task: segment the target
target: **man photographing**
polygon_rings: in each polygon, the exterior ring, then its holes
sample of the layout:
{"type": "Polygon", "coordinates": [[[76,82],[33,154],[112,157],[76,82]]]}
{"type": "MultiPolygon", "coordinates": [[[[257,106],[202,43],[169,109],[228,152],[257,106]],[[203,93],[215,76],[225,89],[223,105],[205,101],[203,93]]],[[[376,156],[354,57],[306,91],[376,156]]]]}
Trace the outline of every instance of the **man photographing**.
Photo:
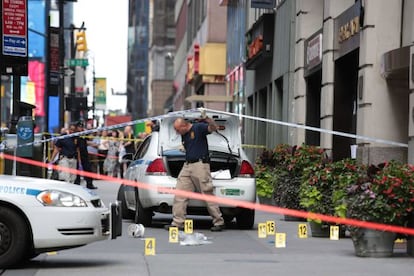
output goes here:
{"type": "MultiPolygon", "coordinates": [[[[176,190],[193,191],[199,191],[204,194],[213,195],[213,187],[210,169],[209,151],[207,139],[207,135],[215,131],[218,127],[213,119],[203,116],[203,121],[191,123],[182,118],[177,118],[174,122],[174,129],[181,135],[183,144],[185,151],[186,161],[181,170],[177,179],[176,190]]],[[[189,198],[181,196],[175,195],[173,206],[173,220],[171,224],[164,228],[175,227],[183,229],[189,198]]],[[[207,202],[207,209],[213,220],[213,225],[210,231],[222,231],[225,227],[223,218],[221,212],[217,203],[207,202]]]]}

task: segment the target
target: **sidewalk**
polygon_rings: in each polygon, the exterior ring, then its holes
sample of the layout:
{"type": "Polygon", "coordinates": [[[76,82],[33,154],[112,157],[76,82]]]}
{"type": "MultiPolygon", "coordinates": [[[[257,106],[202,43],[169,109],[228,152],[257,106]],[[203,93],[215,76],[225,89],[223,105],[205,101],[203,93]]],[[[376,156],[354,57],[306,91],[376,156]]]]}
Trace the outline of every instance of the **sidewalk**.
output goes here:
{"type": "MultiPolygon", "coordinates": [[[[354,252],[353,244],[351,239],[347,234],[345,238],[337,240],[330,240],[330,238],[316,238],[311,236],[311,231],[308,223],[301,221],[285,221],[283,215],[263,213],[258,212],[256,218],[256,223],[265,222],[268,220],[274,220],[276,224],[276,232],[282,232],[286,233],[286,248],[276,248],[273,236],[260,240],[273,250],[277,257],[277,261],[283,265],[277,274],[284,275],[370,275],[392,275],[406,273],[412,273],[414,266],[414,258],[406,254],[406,243],[396,243],[394,249],[394,253],[392,257],[380,258],[371,258],[357,257],[354,252]],[[298,233],[298,225],[304,223],[307,225],[308,233],[308,238],[299,238],[298,233]]],[[[252,234],[257,236],[257,232],[252,234]]]]}

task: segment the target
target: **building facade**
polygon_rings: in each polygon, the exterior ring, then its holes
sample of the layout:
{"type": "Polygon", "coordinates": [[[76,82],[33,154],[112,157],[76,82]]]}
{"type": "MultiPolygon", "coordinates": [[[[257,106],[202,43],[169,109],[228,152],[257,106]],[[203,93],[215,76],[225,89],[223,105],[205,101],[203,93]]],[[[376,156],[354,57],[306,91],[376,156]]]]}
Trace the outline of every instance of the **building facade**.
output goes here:
{"type": "Polygon", "coordinates": [[[232,100],[230,96],[226,94],[225,75],[226,67],[226,27],[227,17],[226,9],[219,6],[218,1],[198,0],[177,0],[175,7],[176,37],[176,54],[174,60],[174,70],[175,76],[174,80],[175,94],[173,100],[174,111],[199,107],[203,107],[221,110],[225,110],[226,104],[232,100]]]}
{"type": "Polygon", "coordinates": [[[175,54],[175,23],[174,18],[175,4],[175,0],[154,0],[150,2],[150,33],[149,46],[149,70],[148,77],[149,81],[148,94],[148,116],[154,116],[163,114],[171,108],[165,104],[172,95],[173,91],[173,84],[174,72],[173,61],[175,54]]]}
{"type": "MultiPolygon", "coordinates": [[[[363,0],[358,1],[350,0],[339,1],[329,0],[230,1],[221,1],[230,9],[245,9],[246,35],[245,73],[244,78],[245,114],[291,123],[291,127],[248,120],[244,121],[245,132],[245,142],[271,148],[280,143],[299,145],[303,143],[318,145],[327,150],[331,157],[336,160],[351,157],[351,145],[358,145],[357,157],[365,163],[374,164],[392,159],[413,162],[412,138],[414,134],[413,115],[414,98],[410,92],[413,88],[413,19],[414,4],[410,1],[363,0]],[[263,3],[271,5],[266,7],[263,3]]],[[[238,47],[231,47],[228,51],[237,51],[238,47]]],[[[227,26],[234,26],[235,22],[228,22],[227,26]]],[[[233,67],[228,58],[228,69],[233,67]]]]}

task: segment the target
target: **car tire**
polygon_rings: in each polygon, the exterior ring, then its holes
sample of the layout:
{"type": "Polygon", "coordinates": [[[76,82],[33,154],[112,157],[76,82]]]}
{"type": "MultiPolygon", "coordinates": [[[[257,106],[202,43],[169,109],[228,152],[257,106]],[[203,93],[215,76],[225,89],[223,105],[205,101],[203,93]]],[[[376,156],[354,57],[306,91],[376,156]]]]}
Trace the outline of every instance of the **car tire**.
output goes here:
{"type": "Polygon", "coordinates": [[[238,228],[241,229],[252,229],[254,225],[255,215],[255,210],[250,209],[240,208],[239,212],[236,216],[236,223],[238,228]]]}
{"type": "Polygon", "coordinates": [[[151,226],[152,222],[153,211],[147,208],[143,208],[143,207],[139,199],[139,196],[138,189],[135,189],[136,208],[135,213],[135,223],[137,224],[141,224],[147,227],[151,226]]]}
{"type": "Polygon", "coordinates": [[[124,219],[133,220],[135,216],[135,212],[129,209],[128,208],[126,204],[125,193],[125,187],[124,185],[120,185],[119,190],[118,188],[117,200],[121,202],[121,206],[122,218],[124,219]]]}
{"type": "Polygon", "coordinates": [[[21,262],[27,257],[27,250],[29,247],[30,242],[29,235],[29,230],[25,221],[23,217],[14,210],[6,207],[1,206],[0,209],[0,267],[4,268],[12,266],[21,262]]]}

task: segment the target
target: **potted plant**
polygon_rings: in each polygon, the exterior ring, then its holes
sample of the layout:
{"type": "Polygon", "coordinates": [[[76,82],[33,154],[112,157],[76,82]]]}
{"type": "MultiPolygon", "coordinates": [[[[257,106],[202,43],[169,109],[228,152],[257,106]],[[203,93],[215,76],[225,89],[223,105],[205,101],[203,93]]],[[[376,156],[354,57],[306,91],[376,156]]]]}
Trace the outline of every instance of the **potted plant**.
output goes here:
{"type": "MultiPolygon", "coordinates": [[[[324,151],[320,148],[315,146],[303,145],[298,147],[296,146],[288,148],[283,144],[275,149],[274,155],[278,156],[278,161],[275,166],[275,173],[276,179],[275,184],[275,197],[276,205],[286,208],[298,210],[303,210],[303,208],[300,204],[299,199],[299,193],[301,181],[303,173],[306,168],[322,162],[325,158],[324,151]]],[[[288,216],[284,216],[286,220],[297,220],[296,218],[292,218],[288,216]]]]}
{"type": "MultiPolygon", "coordinates": [[[[346,187],[355,182],[360,177],[366,175],[362,165],[358,165],[355,159],[346,159],[334,162],[325,158],[322,162],[315,163],[304,170],[299,195],[301,206],[310,212],[333,216],[334,215],[345,216],[345,212],[346,206],[343,200],[346,193],[346,187]]],[[[309,220],[312,236],[317,237],[329,237],[331,224],[322,221],[317,219],[309,220]]],[[[344,235],[344,227],[341,226],[341,234],[344,235]]]]}
{"type": "MultiPolygon", "coordinates": [[[[405,164],[395,161],[391,161],[375,166],[370,166],[367,172],[367,178],[356,182],[349,187],[345,197],[346,213],[347,217],[360,220],[400,226],[404,226],[408,223],[408,218],[414,209],[414,168],[410,165],[405,164]]],[[[392,255],[394,242],[396,234],[390,232],[353,227],[350,227],[351,238],[353,240],[356,256],[362,256],[383,257],[392,255]]]]}

